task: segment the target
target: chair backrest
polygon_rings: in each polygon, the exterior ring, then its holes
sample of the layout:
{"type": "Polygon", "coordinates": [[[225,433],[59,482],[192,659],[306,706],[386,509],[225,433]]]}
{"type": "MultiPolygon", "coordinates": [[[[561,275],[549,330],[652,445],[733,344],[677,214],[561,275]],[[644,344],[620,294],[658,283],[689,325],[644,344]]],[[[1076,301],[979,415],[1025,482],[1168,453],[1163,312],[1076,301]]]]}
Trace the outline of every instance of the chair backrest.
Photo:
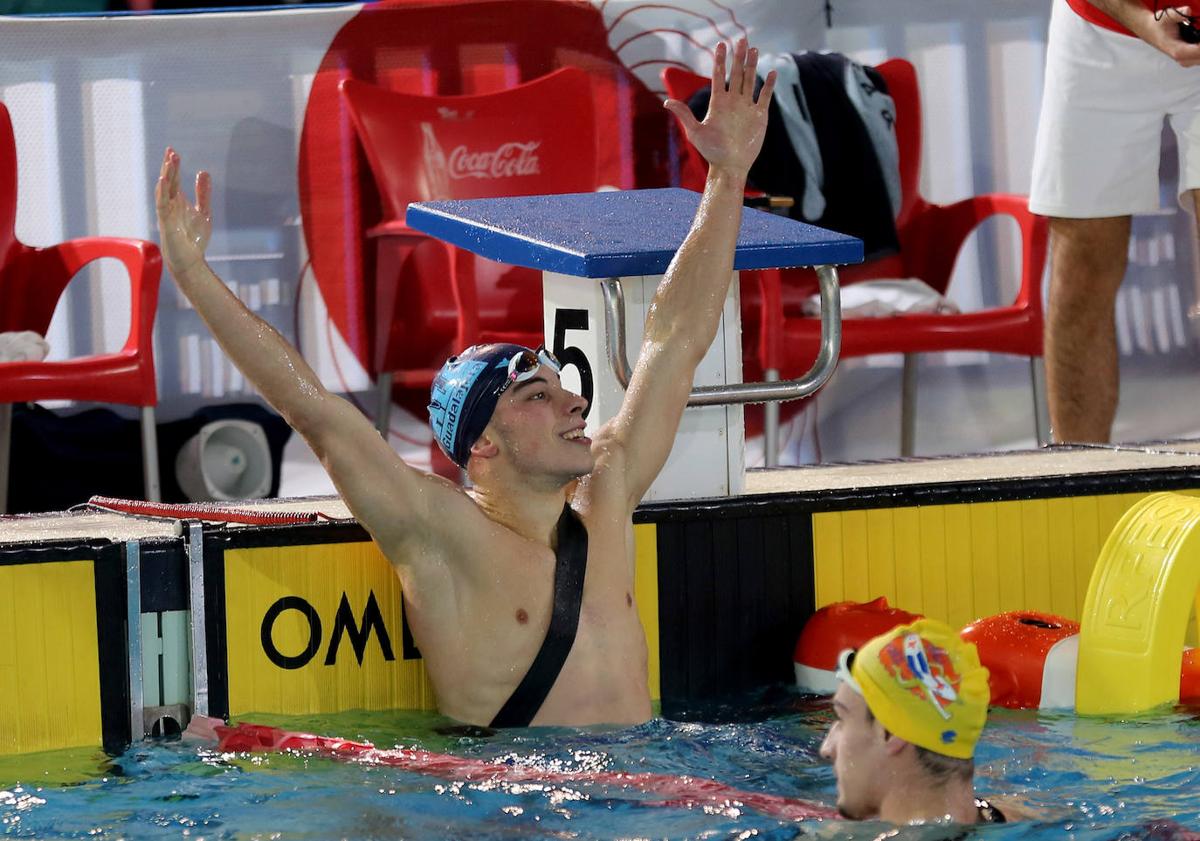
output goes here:
{"type": "Polygon", "coordinates": [[[387,219],[401,220],[410,201],[576,192],[590,191],[596,187],[593,111],[587,74],[576,68],[565,68],[525,84],[490,94],[451,96],[426,96],[396,92],[353,80],[344,80],[340,87],[382,195],[387,219]]]}
{"type": "Polygon", "coordinates": [[[0,101],[0,271],[7,262],[12,249],[16,243],[15,232],[17,189],[17,166],[15,140],[10,115],[4,103],[0,101]]]}
{"type": "Polygon", "coordinates": [[[897,228],[904,228],[916,207],[924,202],[919,193],[919,180],[921,156],[922,119],[919,89],[915,69],[910,62],[902,58],[892,58],[875,67],[887,84],[889,94],[894,101],[896,116],[895,128],[899,157],[899,171],[902,195],[901,209],[897,219],[897,228]]]}
{"type": "Polygon", "coordinates": [[[10,113],[4,103],[0,102],[0,332],[30,330],[44,334],[48,327],[65,280],[60,284],[57,277],[41,282],[26,269],[21,258],[22,252],[28,250],[17,239],[15,233],[18,188],[17,179],[18,172],[15,141],[10,113]]]}

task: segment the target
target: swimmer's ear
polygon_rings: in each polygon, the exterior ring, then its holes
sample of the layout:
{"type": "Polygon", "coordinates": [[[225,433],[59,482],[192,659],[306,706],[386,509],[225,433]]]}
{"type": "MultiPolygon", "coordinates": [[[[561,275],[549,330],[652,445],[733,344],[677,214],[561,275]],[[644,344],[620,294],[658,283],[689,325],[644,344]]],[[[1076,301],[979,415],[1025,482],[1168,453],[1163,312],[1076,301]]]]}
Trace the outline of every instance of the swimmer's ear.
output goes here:
{"type": "Polygon", "coordinates": [[[876,718],[874,718],[872,724],[888,749],[890,753],[895,753],[902,749],[904,745],[909,743],[897,736],[889,730],[876,718]]]}
{"type": "Polygon", "coordinates": [[[895,756],[899,754],[912,743],[890,732],[885,730],[885,749],[890,756],[895,756]]]}
{"type": "Polygon", "coordinates": [[[499,454],[499,447],[486,431],[475,441],[470,450],[471,455],[480,458],[492,458],[499,454]]]}

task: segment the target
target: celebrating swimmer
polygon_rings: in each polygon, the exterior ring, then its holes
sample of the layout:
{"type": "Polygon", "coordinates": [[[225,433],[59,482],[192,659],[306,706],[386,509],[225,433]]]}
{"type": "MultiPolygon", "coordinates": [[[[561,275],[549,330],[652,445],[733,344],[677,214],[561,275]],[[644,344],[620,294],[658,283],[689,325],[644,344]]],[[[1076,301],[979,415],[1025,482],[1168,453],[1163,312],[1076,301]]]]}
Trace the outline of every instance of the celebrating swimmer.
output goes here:
{"type": "Polygon", "coordinates": [[[645,324],[645,338],[621,410],[590,439],[583,435],[585,400],[561,387],[558,362],[547,352],[513,345],[472,346],[445,363],[432,386],[430,416],[437,442],[471,479],[472,491],[406,465],[351,404],[327,391],[295,348],[242,304],[204,262],[211,227],[211,180],[205,171],[197,174],[194,205],[180,187],[180,156],[167,148],[155,193],[162,251],[170,272],[230,358],[317,454],[352,512],[370,534],[399,576],[415,641],[422,652],[442,713],[466,723],[496,726],[622,724],[641,723],[651,716],[645,635],[635,606],[632,513],[669,456],[698,363],[714,339],[729,286],[747,172],[762,144],[775,75],[769,74],[756,101],[754,90],[758,54],[742,39],[729,57],[724,43],[716,48],[710,108],[702,123],[675,99],[665,103],[710,165],[705,188],[693,225],[658,287],[645,324]]]}

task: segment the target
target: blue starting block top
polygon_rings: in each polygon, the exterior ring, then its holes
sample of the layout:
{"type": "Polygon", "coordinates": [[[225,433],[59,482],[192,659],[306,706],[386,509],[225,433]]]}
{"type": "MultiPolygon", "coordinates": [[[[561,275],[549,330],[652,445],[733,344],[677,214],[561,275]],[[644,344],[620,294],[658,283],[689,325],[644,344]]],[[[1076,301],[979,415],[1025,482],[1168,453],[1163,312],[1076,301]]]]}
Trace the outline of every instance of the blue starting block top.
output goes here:
{"type": "MultiPolygon", "coordinates": [[[[697,192],[675,188],[592,193],[424,202],[410,204],[405,218],[408,226],[497,262],[590,278],[663,274],[691,226],[701,196],[697,192]]],[[[863,244],[857,239],[756,209],[745,209],[736,249],[734,270],[857,263],[863,260],[863,244]]]]}

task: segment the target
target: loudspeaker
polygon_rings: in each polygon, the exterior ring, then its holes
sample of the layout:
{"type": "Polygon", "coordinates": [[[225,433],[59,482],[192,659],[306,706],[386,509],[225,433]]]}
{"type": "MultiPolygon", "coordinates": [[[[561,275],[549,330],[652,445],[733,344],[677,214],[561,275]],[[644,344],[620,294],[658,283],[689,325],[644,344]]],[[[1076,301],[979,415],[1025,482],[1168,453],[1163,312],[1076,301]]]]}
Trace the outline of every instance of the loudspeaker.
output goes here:
{"type": "Polygon", "coordinates": [[[272,480],[272,462],[270,449],[263,429],[259,424],[240,420],[225,419],[207,423],[177,452],[175,472],[179,486],[191,501],[205,501],[263,498],[269,494],[272,480]]]}

